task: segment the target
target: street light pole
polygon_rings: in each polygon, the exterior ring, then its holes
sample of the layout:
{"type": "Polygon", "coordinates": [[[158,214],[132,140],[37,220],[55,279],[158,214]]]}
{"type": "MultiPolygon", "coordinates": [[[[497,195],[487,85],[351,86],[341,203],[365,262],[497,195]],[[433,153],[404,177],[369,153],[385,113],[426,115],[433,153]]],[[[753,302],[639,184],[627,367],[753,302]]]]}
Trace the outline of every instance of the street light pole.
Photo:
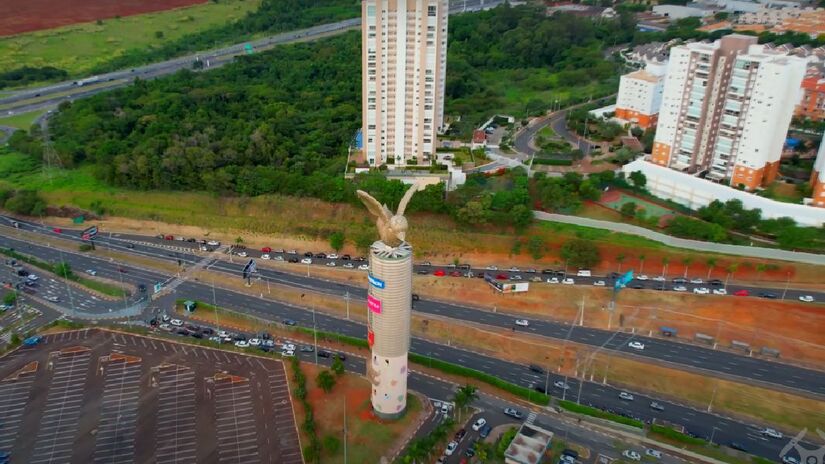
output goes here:
{"type": "Polygon", "coordinates": [[[789,286],[790,274],[788,271],[787,275],[786,284],[784,290],[783,289],[782,300],[784,300],[785,299],[788,288],[789,286]]]}

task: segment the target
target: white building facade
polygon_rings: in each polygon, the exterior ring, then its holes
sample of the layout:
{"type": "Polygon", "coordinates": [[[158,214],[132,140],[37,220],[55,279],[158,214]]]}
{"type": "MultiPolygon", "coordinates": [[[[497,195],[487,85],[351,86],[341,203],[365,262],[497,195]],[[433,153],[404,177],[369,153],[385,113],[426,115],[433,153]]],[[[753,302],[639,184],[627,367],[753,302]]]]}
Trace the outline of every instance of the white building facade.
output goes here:
{"type": "Polygon", "coordinates": [[[362,5],[362,100],[363,147],[362,160],[372,167],[383,165],[429,164],[435,152],[437,131],[443,126],[449,0],[363,0],[362,5]]]}
{"type": "Polygon", "coordinates": [[[644,128],[652,127],[656,125],[663,94],[666,65],[649,64],[645,69],[632,72],[621,76],[615,111],[616,118],[630,122],[644,128]]]}
{"type": "Polygon", "coordinates": [[[801,81],[805,73],[806,59],[768,50],[756,43],[756,37],[733,34],[712,43],[693,43],[672,48],[671,52],[651,161],[656,164],[750,190],[769,184],[776,177],[783,145],[796,103],[799,99],[801,81]]]}

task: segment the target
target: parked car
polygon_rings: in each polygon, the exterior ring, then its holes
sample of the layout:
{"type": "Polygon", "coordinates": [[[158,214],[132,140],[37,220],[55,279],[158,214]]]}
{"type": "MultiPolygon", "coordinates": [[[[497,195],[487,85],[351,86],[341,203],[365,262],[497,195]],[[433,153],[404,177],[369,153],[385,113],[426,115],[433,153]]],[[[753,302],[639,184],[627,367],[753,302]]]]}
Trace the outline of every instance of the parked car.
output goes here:
{"type": "Polygon", "coordinates": [[[664,411],[664,406],[659,403],[655,401],[654,401],[650,403],[650,408],[657,411],[664,411]]]}
{"type": "Polygon", "coordinates": [[[712,290],[712,293],[715,295],[727,295],[727,291],[723,288],[716,288],[712,290]]]}
{"type": "Polygon", "coordinates": [[[748,453],[748,448],[743,444],[739,442],[733,441],[731,441],[728,446],[733,449],[737,450],[748,453]]]}
{"type": "Polygon", "coordinates": [[[774,299],[778,298],[778,295],[774,293],[770,292],[760,292],[758,296],[762,298],[770,299],[774,299]]]}
{"type": "Polygon", "coordinates": [[[621,392],[620,391],[619,398],[626,401],[633,401],[634,399],[633,395],[627,392],[621,392]]]}
{"type": "Polygon", "coordinates": [[[441,277],[445,276],[446,274],[444,270],[438,269],[433,274],[434,276],[441,277]]]}
{"type": "Polygon", "coordinates": [[[455,433],[454,438],[455,441],[460,441],[466,436],[467,432],[465,428],[461,428],[455,433]]]}
{"type": "Polygon", "coordinates": [[[304,258],[300,260],[301,264],[305,264],[308,265],[312,264],[312,259],[310,258],[304,258]]]}
{"type": "Polygon", "coordinates": [[[568,285],[572,285],[576,283],[575,282],[574,279],[570,278],[564,278],[566,279],[562,280],[562,284],[568,285]]]}
{"type": "Polygon", "coordinates": [[[601,280],[597,280],[593,282],[593,285],[596,286],[602,287],[606,286],[606,285],[605,281],[601,280]]]}
{"type": "Polygon", "coordinates": [[[247,252],[243,251],[239,251],[241,252],[237,252],[236,255],[243,258],[248,256],[247,252]]]}
{"type": "Polygon", "coordinates": [[[489,424],[485,424],[479,431],[479,436],[483,439],[488,437],[492,429],[492,428],[489,424]]]}
{"type": "Polygon", "coordinates": [[[645,450],[645,454],[650,457],[657,459],[661,459],[662,458],[662,454],[660,451],[653,449],[648,448],[645,450]]]}
{"type": "Polygon", "coordinates": [[[690,281],[691,284],[702,284],[704,283],[703,279],[699,278],[694,278],[690,279],[690,281]]]}
{"type": "Polygon", "coordinates": [[[178,319],[172,319],[168,322],[173,326],[178,327],[182,327],[184,323],[183,322],[182,320],[178,319]]]}
{"type": "Polygon", "coordinates": [[[704,287],[697,287],[693,289],[693,293],[696,294],[703,294],[701,295],[709,294],[710,292],[710,290],[704,287]]]}
{"type": "Polygon", "coordinates": [[[454,453],[458,446],[458,443],[455,441],[451,441],[447,446],[445,450],[445,455],[450,456],[454,453]]]}
{"type": "Polygon", "coordinates": [[[264,247],[261,249],[262,253],[270,253],[272,252],[272,248],[267,246],[268,247],[264,247]]]}
{"type": "Polygon", "coordinates": [[[248,342],[245,340],[239,340],[234,343],[234,345],[237,347],[242,348],[246,348],[250,346],[248,342]]]}
{"type": "Polygon", "coordinates": [[[474,431],[478,431],[487,424],[487,422],[485,418],[478,418],[472,426],[472,427],[474,431]]]}
{"type": "Polygon", "coordinates": [[[271,258],[271,256],[269,254],[265,253],[261,255],[261,259],[264,260],[270,260],[271,258]]]}
{"type": "Polygon", "coordinates": [[[673,280],[670,281],[675,284],[684,284],[688,283],[688,280],[684,278],[679,277],[671,279],[673,280]]]}
{"type": "Polygon", "coordinates": [[[644,350],[645,346],[644,343],[637,341],[632,341],[628,343],[628,347],[639,350],[644,350]]]}
{"type": "Polygon", "coordinates": [[[557,277],[547,278],[547,283],[556,284],[560,283],[559,279],[557,277]]]}
{"type": "Polygon", "coordinates": [[[647,275],[643,274],[642,274],[635,277],[636,279],[641,281],[645,281],[649,280],[649,277],[647,275]]]}
{"type": "Polygon", "coordinates": [[[622,456],[630,460],[635,461],[639,461],[641,460],[641,456],[638,452],[631,450],[625,450],[622,452],[622,456]]]}
{"type": "Polygon", "coordinates": [[[673,287],[673,290],[677,292],[686,292],[687,290],[686,286],[678,285],[673,287]]]}
{"type": "Polygon", "coordinates": [[[814,302],[815,300],[813,296],[809,295],[801,295],[800,297],[799,295],[799,300],[803,302],[814,302]]]}
{"type": "Polygon", "coordinates": [[[749,296],[749,291],[744,289],[734,292],[735,297],[736,296],[749,296]]]}

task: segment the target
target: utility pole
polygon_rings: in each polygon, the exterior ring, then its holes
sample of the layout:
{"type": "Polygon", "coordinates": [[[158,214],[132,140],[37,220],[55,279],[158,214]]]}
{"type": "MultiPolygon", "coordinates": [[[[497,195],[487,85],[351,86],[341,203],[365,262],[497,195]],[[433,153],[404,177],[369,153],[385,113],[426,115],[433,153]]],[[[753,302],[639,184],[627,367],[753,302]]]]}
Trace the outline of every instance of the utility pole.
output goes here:
{"type": "Polygon", "coordinates": [[[349,308],[350,296],[348,290],[345,294],[346,308],[346,319],[349,320],[350,318],[350,312],[349,308]]]}
{"type": "Polygon", "coordinates": [[[711,399],[707,408],[707,412],[710,413],[712,409],[712,405],[716,395],[718,386],[718,381],[714,384],[714,388],[711,399]]]}
{"type": "Polygon", "coordinates": [[[786,284],[782,294],[782,300],[784,300],[789,287],[790,274],[788,271],[787,275],[786,284]]]}

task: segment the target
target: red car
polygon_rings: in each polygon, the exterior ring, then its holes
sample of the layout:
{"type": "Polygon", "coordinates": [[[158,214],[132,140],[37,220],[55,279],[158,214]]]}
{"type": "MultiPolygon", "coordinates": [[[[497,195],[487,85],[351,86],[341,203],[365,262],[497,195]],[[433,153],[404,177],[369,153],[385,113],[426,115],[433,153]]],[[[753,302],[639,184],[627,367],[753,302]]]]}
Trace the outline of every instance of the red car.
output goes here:
{"type": "Polygon", "coordinates": [[[458,271],[453,271],[449,274],[453,277],[460,277],[463,275],[458,271]]]}
{"type": "Polygon", "coordinates": [[[270,253],[272,252],[272,248],[270,247],[264,247],[260,250],[264,253],[270,253]]]}
{"type": "Polygon", "coordinates": [[[498,274],[497,276],[496,274],[496,279],[499,280],[507,280],[510,278],[505,274],[498,274]]]}
{"type": "Polygon", "coordinates": [[[438,269],[440,270],[435,271],[433,275],[439,277],[445,276],[446,274],[444,270],[438,269]]]}
{"type": "Polygon", "coordinates": [[[172,235],[166,235],[164,238],[164,240],[174,240],[174,236],[172,235]]]}
{"type": "Polygon", "coordinates": [[[53,232],[58,233],[58,234],[62,233],[62,229],[60,228],[55,227],[54,229],[53,227],[53,232]]]}
{"type": "Polygon", "coordinates": [[[735,297],[736,296],[749,296],[749,291],[744,289],[734,292],[735,297]]]}

